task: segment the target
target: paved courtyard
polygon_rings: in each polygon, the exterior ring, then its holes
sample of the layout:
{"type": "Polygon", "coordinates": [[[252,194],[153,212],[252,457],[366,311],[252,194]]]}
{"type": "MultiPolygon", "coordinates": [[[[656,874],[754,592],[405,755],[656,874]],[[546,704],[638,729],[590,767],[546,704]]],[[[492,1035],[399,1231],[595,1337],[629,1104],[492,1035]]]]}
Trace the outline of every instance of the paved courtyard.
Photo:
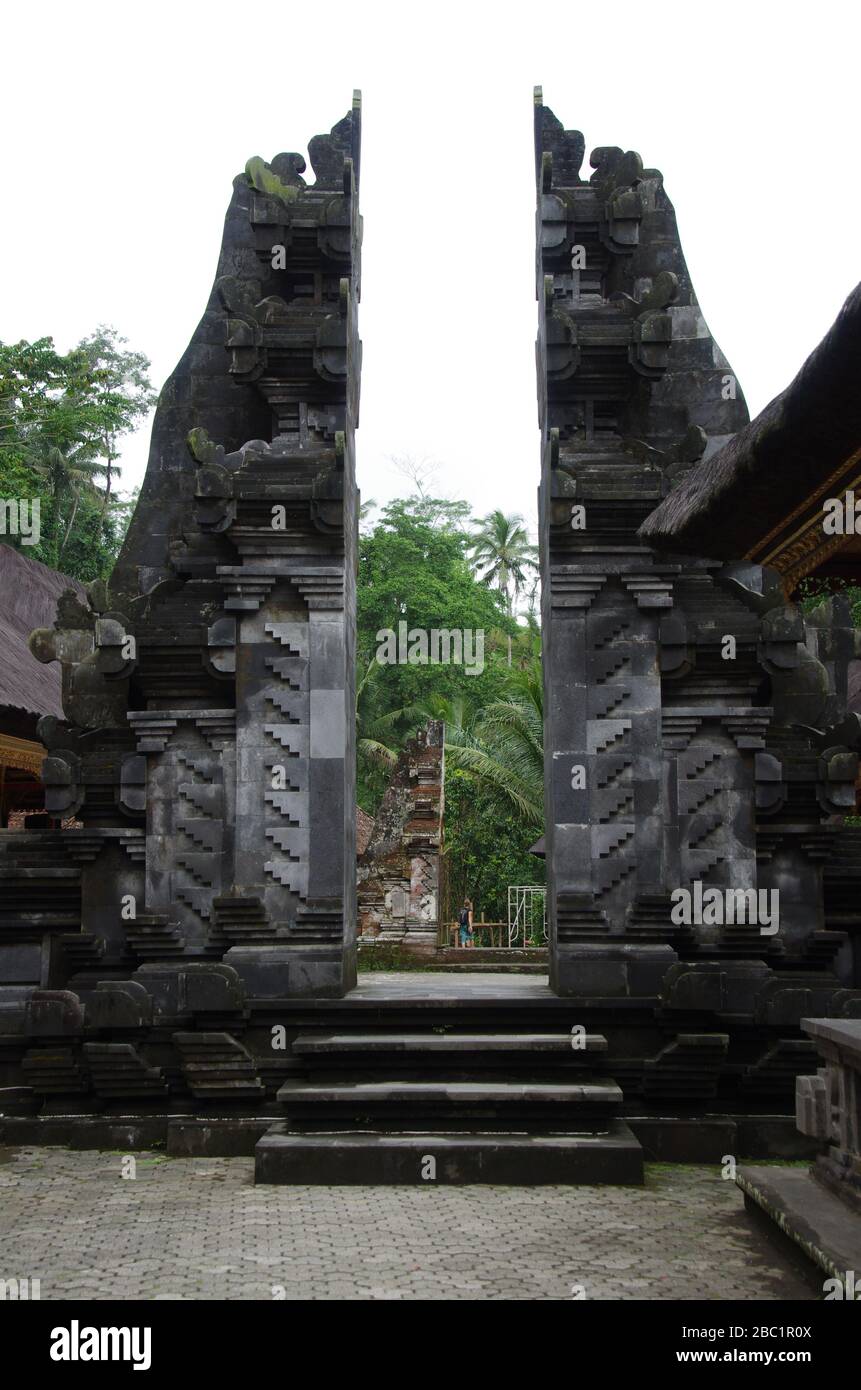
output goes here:
{"type": "Polygon", "coordinates": [[[572,1299],[812,1299],[816,1291],[797,1265],[772,1246],[744,1210],[741,1192],[714,1167],[650,1167],[644,1189],[600,1187],[254,1187],[252,1159],[172,1159],[156,1153],[135,1154],[135,1178],[121,1176],[129,1158],[119,1153],[40,1148],[0,1148],[0,1279],[40,1278],[42,1299],[572,1299]]]}

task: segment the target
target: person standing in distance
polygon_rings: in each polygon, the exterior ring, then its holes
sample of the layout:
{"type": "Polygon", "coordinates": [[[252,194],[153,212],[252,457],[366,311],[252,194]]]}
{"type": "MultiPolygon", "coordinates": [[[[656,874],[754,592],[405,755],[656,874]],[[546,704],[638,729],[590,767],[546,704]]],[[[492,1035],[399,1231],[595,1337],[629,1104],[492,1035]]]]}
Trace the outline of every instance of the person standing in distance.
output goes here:
{"type": "Polygon", "coordinates": [[[459,916],[459,934],[461,947],[471,946],[474,944],[473,939],[473,929],[472,904],[470,898],[465,898],[459,916]]]}

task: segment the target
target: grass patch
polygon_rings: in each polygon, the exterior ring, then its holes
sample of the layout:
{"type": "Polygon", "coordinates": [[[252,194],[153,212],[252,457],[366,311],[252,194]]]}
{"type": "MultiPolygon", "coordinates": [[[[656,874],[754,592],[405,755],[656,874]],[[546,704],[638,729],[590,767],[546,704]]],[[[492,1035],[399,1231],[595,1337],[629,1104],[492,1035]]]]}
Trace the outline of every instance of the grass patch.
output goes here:
{"type": "Polygon", "coordinates": [[[437,969],[436,965],[394,943],[385,943],[365,947],[359,946],[357,953],[358,959],[358,972],[383,971],[399,971],[418,972],[437,969]]]}

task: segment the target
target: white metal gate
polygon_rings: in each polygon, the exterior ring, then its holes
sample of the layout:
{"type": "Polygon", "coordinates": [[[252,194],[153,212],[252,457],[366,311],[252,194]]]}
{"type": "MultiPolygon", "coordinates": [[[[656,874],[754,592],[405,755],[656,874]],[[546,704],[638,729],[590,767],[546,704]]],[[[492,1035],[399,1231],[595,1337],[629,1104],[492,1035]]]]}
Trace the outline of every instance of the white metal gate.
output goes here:
{"type": "Polygon", "coordinates": [[[531,885],[523,886],[510,885],[508,889],[508,947],[542,946],[547,940],[546,911],[546,891],[544,887],[531,885]]]}

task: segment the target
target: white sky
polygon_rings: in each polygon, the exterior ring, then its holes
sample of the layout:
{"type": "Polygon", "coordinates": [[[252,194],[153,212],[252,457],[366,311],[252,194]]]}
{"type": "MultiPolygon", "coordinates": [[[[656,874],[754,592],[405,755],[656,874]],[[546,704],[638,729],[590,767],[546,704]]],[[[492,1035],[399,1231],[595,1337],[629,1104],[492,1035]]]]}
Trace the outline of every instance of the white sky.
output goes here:
{"type": "MultiPolygon", "coordinates": [[[[358,458],[362,495],[383,501],[410,490],[389,459],[402,454],[439,461],[436,491],[468,500],[479,515],[497,507],[534,519],[539,460],[535,400],[533,85],[566,126],[584,131],[587,152],[600,143],[633,148],[664,173],[694,285],[709,325],[738,375],[753,414],[784,387],[829,326],[860,274],[861,183],[857,171],[859,20],[850,3],[744,0],[658,0],[600,5],[435,0],[426,6],[358,0],[256,5],[195,0],[30,3],[4,15],[0,338],[7,342],[51,334],[62,350],[107,321],[152,359],[154,383],[160,387],[182,353],[207,301],[233,178],[250,156],[300,149],[347,113],[354,86],[363,89],[362,209],[365,221],[361,327],[364,367],[358,458]]],[[[125,449],[124,487],[141,479],[148,451],[149,424],[125,449]]]]}

